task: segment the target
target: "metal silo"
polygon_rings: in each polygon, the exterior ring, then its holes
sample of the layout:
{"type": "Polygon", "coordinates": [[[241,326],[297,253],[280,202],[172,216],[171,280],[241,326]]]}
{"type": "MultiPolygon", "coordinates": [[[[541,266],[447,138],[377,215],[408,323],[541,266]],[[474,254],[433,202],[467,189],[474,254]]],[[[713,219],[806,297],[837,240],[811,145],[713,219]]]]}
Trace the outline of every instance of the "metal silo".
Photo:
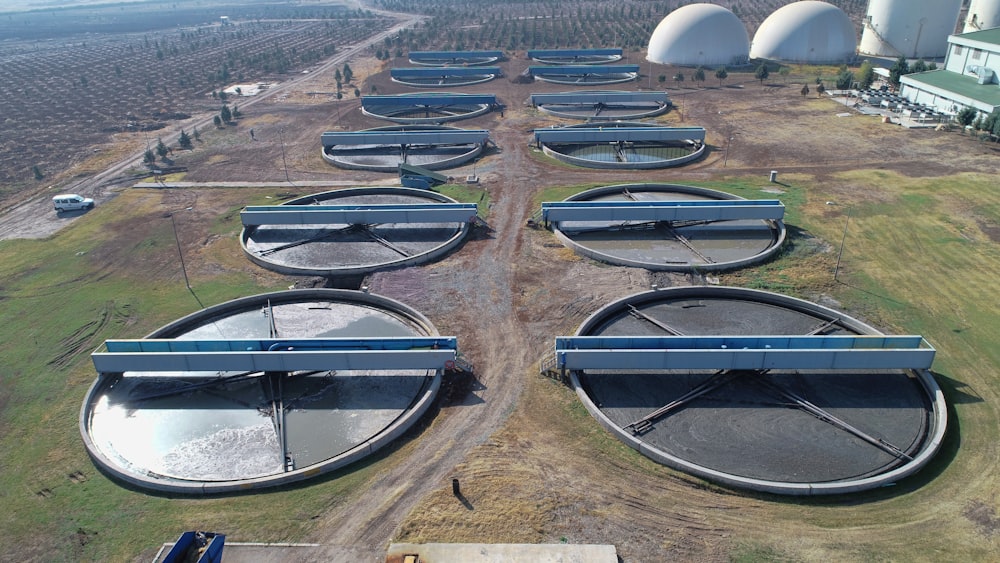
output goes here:
{"type": "Polygon", "coordinates": [[[943,57],[947,50],[947,37],[956,31],[962,0],[870,0],[859,49],[863,53],[877,56],[917,58],[932,58],[943,57]]]}
{"type": "Polygon", "coordinates": [[[963,33],[973,32],[991,28],[1000,27],[1000,0],[971,0],[967,15],[965,22],[963,33]]]}

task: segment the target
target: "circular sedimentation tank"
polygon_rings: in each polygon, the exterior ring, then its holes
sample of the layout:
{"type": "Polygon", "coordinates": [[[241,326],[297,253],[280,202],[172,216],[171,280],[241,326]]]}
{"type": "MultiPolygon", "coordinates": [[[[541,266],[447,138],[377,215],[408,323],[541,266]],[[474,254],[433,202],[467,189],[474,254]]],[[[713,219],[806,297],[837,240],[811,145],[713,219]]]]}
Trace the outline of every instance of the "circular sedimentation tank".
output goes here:
{"type": "MultiPolygon", "coordinates": [[[[490,104],[480,103],[464,103],[453,101],[449,104],[400,106],[392,105],[368,107],[362,106],[362,112],[367,116],[403,124],[436,124],[466,119],[479,116],[491,111],[490,104]]],[[[460,95],[441,92],[432,92],[424,94],[399,94],[397,98],[438,96],[452,98],[460,95]]]]}
{"type": "Polygon", "coordinates": [[[638,72],[599,72],[580,74],[576,72],[569,72],[565,74],[558,74],[559,67],[552,67],[547,69],[546,74],[533,76],[535,80],[556,84],[584,86],[602,86],[635,81],[638,77],[638,72]]]}
{"type": "MultiPolygon", "coordinates": [[[[755,220],[731,220],[683,225],[669,225],[661,223],[626,224],[619,221],[562,222],[553,226],[553,232],[565,245],[581,255],[607,263],[659,271],[720,271],[744,267],[768,260],[780,251],[786,238],[786,230],[782,221],[755,220]]],[[[738,200],[742,198],[720,191],[682,185],[645,183],[604,186],[576,194],[565,201],[683,201],[738,200]]]]}
{"type": "Polygon", "coordinates": [[[552,54],[548,55],[530,57],[533,61],[544,64],[557,66],[564,65],[602,65],[614,63],[623,59],[622,54],[610,54],[589,53],[585,54],[565,55],[552,54]]]}
{"type": "MultiPolygon", "coordinates": [[[[88,452],[103,470],[131,484],[148,489],[189,494],[211,494],[275,486],[316,476],[360,460],[401,435],[427,411],[439,388],[441,375],[437,370],[405,370],[297,372],[280,378],[280,383],[262,373],[204,372],[128,372],[121,376],[102,376],[90,387],[81,411],[80,429],[88,452]]],[[[439,336],[433,325],[419,313],[397,301],[357,291],[314,289],[278,292],[242,298],[202,310],[159,329],[147,337],[187,340],[222,339],[265,339],[276,333],[283,338],[337,338],[439,336]]]]}
{"type": "MultiPolygon", "coordinates": [[[[588,168],[630,170],[666,168],[680,166],[697,160],[705,154],[707,144],[692,140],[681,141],[656,141],[605,143],[542,143],[542,151],[547,155],[565,163],[588,168]]],[[[603,129],[646,127],[658,127],[658,125],[644,122],[618,121],[603,122],[595,125],[590,123],[570,125],[566,129],[599,127],[603,129]]]]}
{"type": "MultiPolygon", "coordinates": [[[[601,425],[652,460],[726,486],[780,494],[803,495],[850,493],[894,484],[924,467],[939,449],[947,423],[946,406],[939,387],[927,370],[857,370],[846,372],[791,370],[760,373],[732,373],[729,381],[654,420],[652,426],[638,434],[627,427],[719,375],[691,370],[656,371],[588,370],[568,374],[579,398],[601,425]],[[849,425],[902,450],[904,455],[893,455],[828,420],[798,408],[775,389],[790,391],[849,425]]],[[[739,288],[702,286],[670,288],[637,294],[610,304],[587,319],[576,333],[580,336],[664,336],[663,325],[688,336],[717,335],[804,335],[824,326],[823,335],[880,335],[877,330],[836,310],[774,293],[739,288]]]]}
{"type": "MultiPolygon", "coordinates": [[[[439,170],[458,166],[471,160],[483,152],[485,145],[477,143],[454,145],[417,145],[404,148],[397,144],[387,145],[359,144],[355,145],[338,145],[322,149],[321,154],[325,161],[339,168],[383,172],[397,172],[400,164],[411,164],[434,170],[439,170]]],[[[382,131],[421,132],[440,130],[461,131],[456,127],[426,125],[399,125],[374,128],[362,131],[378,132],[382,131]]]]}
{"type": "Polygon", "coordinates": [[[500,61],[502,57],[484,54],[480,55],[468,52],[457,52],[437,53],[435,57],[425,52],[421,52],[419,58],[413,59],[414,53],[410,53],[409,63],[419,66],[428,67],[465,66],[482,66],[494,64],[500,61]]]}
{"type": "MultiPolygon", "coordinates": [[[[537,105],[539,111],[557,117],[590,121],[632,120],[653,117],[666,113],[671,105],[648,101],[632,101],[630,102],[608,103],[546,103],[537,105]]],[[[584,91],[580,92],[562,92],[566,94],[578,94],[585,95],[589,93],[599,94],[604,91],[584,91]]]]}
{"type": "MultiPolygon", "coordinates": [[[[409,266],[433,261],[456,248],[470,231],[470,223],[388,223],[373,225],[263,225],[243,228],[240,238],[242,248],[251,261],[265,268],[285,274],[327,276],[361,275],[388,268],[409,266]]],[[[391,187],[357,187],[315,194],[287,201],[284,205],[365,205],[455,203],[450,197],[426,190],[391,187]]]]}
{"type": "MultiPolygon", "coordinates": [[[[407,86],[421,88],[456,87],[468,86],[485,83],[490,81],[498,77],[499,75],[485,71],[481,74],[448,75],[447,72],[448,67],[442,67],[442,74],[438,76],[415,76],[403,78],[395,77],[391,77],[391,81],[407,86]]],[[[419,68],[429,69],[434,67],[421,67],[419,68]]],[[[475,68],[473,67],[460,67],[463,68],[475,68]]]]}

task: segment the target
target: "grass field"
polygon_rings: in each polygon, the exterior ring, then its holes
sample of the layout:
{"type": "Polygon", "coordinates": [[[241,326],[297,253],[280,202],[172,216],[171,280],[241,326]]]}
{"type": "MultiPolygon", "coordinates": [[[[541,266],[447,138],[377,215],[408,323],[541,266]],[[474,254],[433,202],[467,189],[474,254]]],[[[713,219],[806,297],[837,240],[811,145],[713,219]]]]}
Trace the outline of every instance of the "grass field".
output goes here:
{"type": "MultiPolygon", "coordinates": [[[[776,186],[752,178],[728,177],[693,184],[726,190],[745,197],[779,197],[786,204],[793,237],[783,256],[761,267],[722,276],[722,283],[777,290],[812,299],[833,299],[838,307],[891,333],[921,333],[939,350],[934,368],[955,415],[942,455],[919,475],[893,488],[851,497],[815,500],[741,497],[744,509],[719,518],[738,530],[727,542],[730,560],[989,561],[1000,550],[1000,519],[993,508],[1000,500],[1000,414],[997,409],[1000,385],[1000,299],[995,280],[1000,268],[1000,194],[991,175],[964,174],[945,178],[912,178],[887,172],[865,170],[816,178],[806,174],[784,176],[781,195],[762,191],[776,186]],[[842,239],[844,256],[834,279],[842,239]]],[[[312,518],[359,493],[386,465],[406,462],[407,443],[360,465],[299,487],[222,498],[190,499],[152,495],[124,487],[99,473],[84,451],[77,423],[83,397],[95,376],[88,354],[106,338],[136,338],[199,308],[241,296],[284,288],[290,280],[249,267],[238,248],[239,207],[263,199],[266,192],[215,189],[216,206],[231,211],[214,216],[198,254],[187,257],[192,290],[185,288],[170,219],[163,216],[163,192],[131,189],[48,240],[0,242],[0,358],[4,358],[0,387],[0,522],[0,559],[59,561],[129,560],[144,555],[185,529],[223,529],[236,541],[297,541],[309,534],[312,518]]],[[[531,384],[505,429],[463,468],[474,473],[481,464],[499,463],[510,448],[503,436],[527,428],[557,429],[551,439],[579,449],[581,462],[622,463],[659,478],[686,479],[639,456],[598,429],[567,389],[528,373],[531,384]]],[[[448,499],[431,496],[401,530],[404,539],[544,541],[561,505],[550,496],[480,511],[461,525],[442,507],[448,499]]],[[[514,473],[495,485],[499,492],[526,475],[514,473]]],[[[563,199],[570,188],[542,193],[539,200],[563,199]]],[[[709,490],[700,494],[732,500],[732,492],[709,490]]]]}

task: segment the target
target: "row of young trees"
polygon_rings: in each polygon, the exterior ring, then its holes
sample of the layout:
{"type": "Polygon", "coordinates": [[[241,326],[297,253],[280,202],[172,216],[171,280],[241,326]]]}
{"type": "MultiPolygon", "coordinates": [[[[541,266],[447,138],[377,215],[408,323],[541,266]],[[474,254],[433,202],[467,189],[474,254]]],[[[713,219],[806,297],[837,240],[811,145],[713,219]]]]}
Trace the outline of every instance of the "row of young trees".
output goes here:
{"type": "MultiPolygon", "coordinates": [[[[158,156],[161,160],[165,160],[173,149],[163,142],[162,138],[158,138],[156,146],[152,148],[147,148],[143,156],[143,163],[149,166],[154,164],[158,156]]],[[[221,127],[225,124],[233,124],[235,120],[243,116],[238,107],[234,105],[231,110],[227,104],[223,104],[219,113],[213,117],[213,122],[216,127],[221,127]]],[[[190,135],[182,127],[178,139],[178,145],[181,149],[188,150],[193,150],[194,140],[201,140],[200,131],[195,127],[190,135]]]]}
{"type": "MultiPolygon", "coordinates": [[[[703,83],[706,79],[705,69],[700,66],[695,69],[691,76],[693,82],[703,83]]],[[[721,87],[725,79],[728,78],[728,70],[724,65],[715,70],[715,76],[719,81],[721,87]]],[[[684,82],[686,77],[684,73],[678,71],[672,78],[678,85],[684,82]]],[[[667,76],[662,74],[658,76],[658,82],[661,84],[666,83],[667,76]]]]}
{"type": "MultiPolygon", "coordinates": [[[[166,160],[167,157],[173,150],[163,142],[162,138],[158,138],[155,148],[147,148],[143,157],[143,162],[148,166],[152,166],[155,162],[158,155],[161,160],[166,160]]],[[[189,150],[193,148],[192,134],[195,140],[200,140],[200,133],[195,126],[191,135],[182,129],[178,140],[178,144],[182,149],[189,150]]]]}
{"type": "Polygon", "coordinates": [[[1000,142],[1000,110],[995,110],[988,115],[983,115],[974,108],[966,107],[959,111],[956,117],[957,121],[964,127],[970,127],[984,136],[989,137],[996,141],[1000,142]]]}

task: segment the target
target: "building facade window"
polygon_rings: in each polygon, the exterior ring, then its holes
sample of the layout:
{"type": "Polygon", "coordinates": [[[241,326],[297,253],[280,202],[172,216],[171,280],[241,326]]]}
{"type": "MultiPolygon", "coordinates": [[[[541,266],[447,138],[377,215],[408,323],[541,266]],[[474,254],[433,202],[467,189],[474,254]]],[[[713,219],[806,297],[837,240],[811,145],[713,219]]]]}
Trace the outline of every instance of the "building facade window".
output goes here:
{"type": "Polygon", "coordinates": [[[983,50],[979,49],[974,49],[972,53],[971,59],[974,60],[980,60],[981,55],[983,50]]]}
{"type": "Polygon", "coordinates": [[[957,56],[958,56],[962,55],[963,49],[961,45],[954,45],[953,54],[957,56]]]}

